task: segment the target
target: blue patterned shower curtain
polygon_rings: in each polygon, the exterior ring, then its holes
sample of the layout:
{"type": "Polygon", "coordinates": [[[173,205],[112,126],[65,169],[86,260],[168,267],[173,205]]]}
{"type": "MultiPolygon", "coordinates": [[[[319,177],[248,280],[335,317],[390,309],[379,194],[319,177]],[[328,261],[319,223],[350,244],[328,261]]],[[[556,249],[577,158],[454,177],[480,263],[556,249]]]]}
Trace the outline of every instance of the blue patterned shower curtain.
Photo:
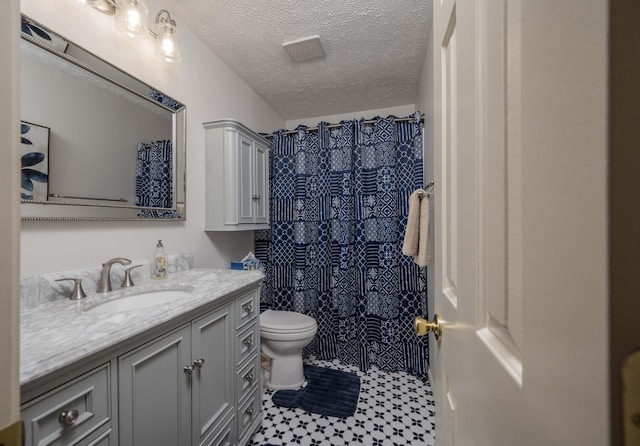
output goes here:
{"type": "Polygon", "coordinates": [[[385,371],[403,370],[425,379],[428,359],[427,337],[415,337],[412,325],[414,316],[426,314],[426,274],[408,257],[400,254],[407,220],[409,195],[423,182],[422,139],[420,114],[416,113],[409,121],[394,122],[394,117],[376,118],[374,124],[361,121],[343,121],[337,129],[320,122],[317,133],[300,126],[295,134],[275,133],[270,154],[270,202],[271,230],[256,231],[256,254],[265,265],[266,276],[261,303],[262,309],[290,310],[308,314],[318,322],[318,333],[307,350],[321,359],[338,358],[341,362],[358,366],[363,372],[373,365],[385,371]]]}
{"type": "Polygon", "coordinates": [[[173,186],[173,171],[172,140],[160,140],[146,144],[139,142],[137,150],[136,179],[136,206],[141,207],[166,208],[171,208],[173,204],[172,192],[173,186]]]}

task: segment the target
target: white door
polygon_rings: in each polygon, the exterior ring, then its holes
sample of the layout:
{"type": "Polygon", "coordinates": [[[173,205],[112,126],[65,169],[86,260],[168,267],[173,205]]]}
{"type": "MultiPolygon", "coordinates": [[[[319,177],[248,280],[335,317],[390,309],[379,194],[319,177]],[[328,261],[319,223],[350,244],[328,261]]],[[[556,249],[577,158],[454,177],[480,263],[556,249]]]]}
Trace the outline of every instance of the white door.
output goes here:
{"type": "Polygon", "coordinates": [[[606,142],[606,46],[607,12],[605,2],[533,0],[435,0],[434,9],[435,232],[435,312],[441,316],[442,338],[431,361],[436,408],[436,444],[440,446],[493,446],[608,445],[607,353],[606,142]]]}

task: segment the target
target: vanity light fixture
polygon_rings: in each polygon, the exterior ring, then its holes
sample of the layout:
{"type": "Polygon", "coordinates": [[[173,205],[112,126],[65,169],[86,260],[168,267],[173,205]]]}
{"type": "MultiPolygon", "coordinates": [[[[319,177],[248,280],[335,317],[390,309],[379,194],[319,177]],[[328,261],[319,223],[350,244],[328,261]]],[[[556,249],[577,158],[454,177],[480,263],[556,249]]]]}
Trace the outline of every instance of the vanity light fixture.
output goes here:
{"type": "Polygon", "coordinates": [[[80,3],[89,5],[98,10],[106,14],[110,14],[111,15],[115,14],[116,10],[116,5],[109,0],[78,0],[80,3]]]}
{"type": "Polygon", "coordinates": [[[86,4],[106,14],[115,15],[116,28],[134,38],[145,38],[150,34],[156,38],[155,49],[156,55],[167,62],[176,63],[181,61],[180,38],[176,25],[168,10],[164,9],[160,10],[156,16],[155,24],[152,30],[148,28],[148,17],[149,11],[144,0],[78,0],[81,4],[86,4]]]}
{"type": "Polygon", "coordinates": [[[180,45],[180,37],[177,29],[176,28],[176,23],[171,17],[169,11],[161,9],[156,16],[155,26],[156,42],[156,53],[159,57],[168,62],[175,63],[180,62],[181,58],[180,45]]]}
{"type": "Polygon", "coordinates": [[[116,26],[119,30],[134,38],[146,38],[149,32],[148,21],[148,17],[149,11],[145,3],[141,0],[116,0],[116,12],[115,16],[116,26]]]}

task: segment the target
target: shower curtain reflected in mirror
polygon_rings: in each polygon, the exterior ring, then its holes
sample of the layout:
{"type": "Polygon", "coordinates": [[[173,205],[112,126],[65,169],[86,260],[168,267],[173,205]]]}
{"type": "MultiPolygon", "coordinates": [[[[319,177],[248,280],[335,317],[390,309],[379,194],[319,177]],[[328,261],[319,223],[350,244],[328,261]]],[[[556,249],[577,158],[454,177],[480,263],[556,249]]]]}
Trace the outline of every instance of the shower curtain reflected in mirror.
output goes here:
{"type": "Polygon", "coordinates": [[[159,140],[147,144],[139,143],[137,149],[136,178],[136,207],[157,208],[160,209],[141,209],[137,216],[143,218],[176,218],[177,212],[173,210],[161,208],[171,208],[173,204],[173,163],[172,140],[159,140]]]}
{"type": "Polygon", "coordinates": [[[275,131],[270,152],[270,202],[271,230],[256,231],[256,253],[265,266],[265,280],[261,302],[262,309],[298,311],[314,317],[318,324],[318,334],[306,350],[322,359],[338,359],[343,363],[356,365],[365,372],[372,365],[386,371],[403,370],[425,379],[428,359],[427,337],[415,337],[412,325],[414,316],[426,314],[426,275],[410,258],[400,253],[407,220],[409,195],[423,184],[422,134],[420,113],[405,120],[395,120],[392,116],[371,121],[343,121],[338,127],[320,123],[316,132],[302,125],[295,132],[275,131]]]}

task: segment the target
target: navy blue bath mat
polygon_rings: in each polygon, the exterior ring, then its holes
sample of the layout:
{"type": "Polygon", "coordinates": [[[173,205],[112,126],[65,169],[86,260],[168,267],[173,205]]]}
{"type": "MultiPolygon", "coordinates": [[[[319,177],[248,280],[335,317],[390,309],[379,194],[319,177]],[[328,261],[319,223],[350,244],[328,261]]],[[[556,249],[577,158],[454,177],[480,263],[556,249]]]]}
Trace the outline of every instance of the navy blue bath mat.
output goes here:
{"type": "Polygon", "coordinates": [[[324,367],[314,366],[304,366],[304,374],[307,379],[307,386],[297,390],[278,390],[272,395],[272,400],[276,405],[286,407],[298,407],[310,412],[327,416],[342,417],[352,416],[356,410],[360,389],[360,379],[356,374],[324,367]]]}

